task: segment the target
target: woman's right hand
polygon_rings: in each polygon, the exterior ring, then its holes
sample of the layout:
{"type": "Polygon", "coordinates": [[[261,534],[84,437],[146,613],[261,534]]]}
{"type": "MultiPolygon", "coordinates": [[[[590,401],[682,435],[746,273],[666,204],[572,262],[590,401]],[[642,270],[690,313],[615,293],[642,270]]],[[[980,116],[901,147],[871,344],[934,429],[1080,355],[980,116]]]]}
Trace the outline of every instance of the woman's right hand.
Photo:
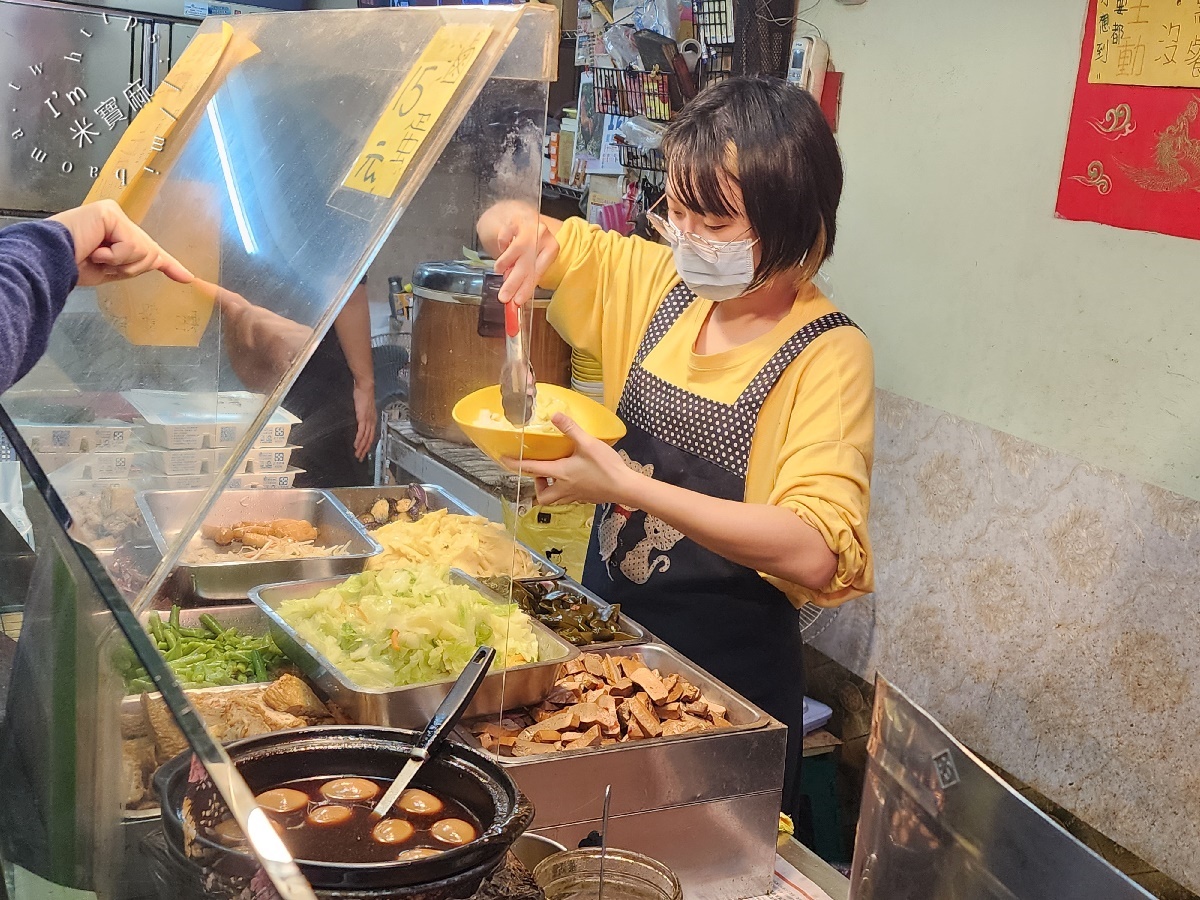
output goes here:
{"type": "Polygon", "coordinates": [[[496,261],[494,270],[505,278],[498,297],[503,302],[514,302],[522,306],[531,301],[542,278],[556,259],[560,248],[555,235],[562,222],[539,215],[531,206],[515,201],[505,201],[492,207],[480,218],[477,229],[483,247],[496,261]]]}

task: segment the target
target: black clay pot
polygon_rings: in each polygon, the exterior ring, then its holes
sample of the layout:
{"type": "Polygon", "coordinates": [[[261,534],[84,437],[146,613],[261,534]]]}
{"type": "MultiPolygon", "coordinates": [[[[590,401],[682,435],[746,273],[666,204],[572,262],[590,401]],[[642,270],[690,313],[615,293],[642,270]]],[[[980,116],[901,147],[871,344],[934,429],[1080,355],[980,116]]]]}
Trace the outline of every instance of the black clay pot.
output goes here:
{"type": "MultiPolygon", "coordinates": [[[[317,891],[328,896],[366,896],[426,898],[468,897],[503,860],[510,845],[529,827],[535,814],[532,805],[502,768],[480,752],[448,741],[422,768],[413,785],[457,801],[476,816],[483,829],[479,839],[427,859],[381,863],[337,863],[297,860],[302,872],[317,891]]],[[[365,726],[331,726],[280,732],[228,744],[227,751],[251,789],[256,794],[285,782],[304,778],[350,776],[393,779],[420,735],[413,731],[365,726]]],[[[163,831],[167,844],[205,871],[207,877],[226,883],[248,883],[259,866],[249,852],[225,846],[200,834],[185,840],[183,802],[188,790],[190,751],[162,766],[154,779],[161,802],[163,831]]]]}

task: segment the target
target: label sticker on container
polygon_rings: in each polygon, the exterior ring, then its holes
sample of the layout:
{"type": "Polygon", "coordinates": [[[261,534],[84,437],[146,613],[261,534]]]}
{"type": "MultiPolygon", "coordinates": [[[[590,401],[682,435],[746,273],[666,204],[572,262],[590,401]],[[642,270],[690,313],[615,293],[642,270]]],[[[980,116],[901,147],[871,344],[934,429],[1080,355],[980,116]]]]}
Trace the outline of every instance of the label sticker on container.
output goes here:
{"type": "Polygon", "coordinates": [[[183,9],[184,16],[203,18],[207,16],[209,8],[206,3],[185,2],[183,9]]]}
{"type": "Polygon", "coordinates": [[[342,183],[343,187],[385,198],[392,197],[409,166],[476,61],[492,31],[489,25],[442,25],[422,52],[387,105],[368,138],[358,158],[342,183]]]}

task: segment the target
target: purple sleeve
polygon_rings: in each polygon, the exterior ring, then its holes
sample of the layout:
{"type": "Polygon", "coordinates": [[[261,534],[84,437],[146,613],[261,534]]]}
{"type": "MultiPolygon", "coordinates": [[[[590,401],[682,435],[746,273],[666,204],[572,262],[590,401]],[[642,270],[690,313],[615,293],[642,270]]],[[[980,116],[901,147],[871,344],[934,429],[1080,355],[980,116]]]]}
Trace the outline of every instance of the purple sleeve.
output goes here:
{"type": "Polygon", "coordinates": [[[29,371],[45,351],[52,327],[78,277],[73,241],[67,229],[57,222],[40,221],[20,223],[0,230],[0,392],[5,391],[29,371]]]}

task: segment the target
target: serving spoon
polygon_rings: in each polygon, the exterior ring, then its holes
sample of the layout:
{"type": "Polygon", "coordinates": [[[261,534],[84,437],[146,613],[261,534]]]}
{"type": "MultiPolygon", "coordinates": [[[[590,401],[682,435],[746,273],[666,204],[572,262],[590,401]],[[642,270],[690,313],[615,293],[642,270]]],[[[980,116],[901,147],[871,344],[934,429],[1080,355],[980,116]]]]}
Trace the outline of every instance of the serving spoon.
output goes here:
{"type": "Polygon", "coordinates": [[[410,757],[395,780],[371,812],[374,817],[384,818],[414,778],[425,761],[430,758],[449,732],[454,728],[481,685],[488,672],[496,652],[493,647],[485,645],[478,648],[456,680],[449,693],[436,710],[417,743],[409,752],[410,757]]]}

